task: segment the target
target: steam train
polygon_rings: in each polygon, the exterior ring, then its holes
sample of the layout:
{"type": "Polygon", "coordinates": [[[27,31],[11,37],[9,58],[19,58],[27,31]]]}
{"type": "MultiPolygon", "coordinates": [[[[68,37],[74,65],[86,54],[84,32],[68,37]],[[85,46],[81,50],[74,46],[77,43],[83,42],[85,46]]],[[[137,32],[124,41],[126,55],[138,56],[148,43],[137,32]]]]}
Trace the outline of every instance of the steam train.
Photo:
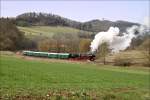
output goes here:
{"type": "Polygon", "coordinates": [[[95,59],[95,55],[91,53],[79,54],[75,53],[77,54],[73,53],[55,53],[43,52],[29,51],[23,51],[23,55],[27,56],[40,57],[48,58],[61,59],[76,60],[87,60],[94,61],[95,59]]]}

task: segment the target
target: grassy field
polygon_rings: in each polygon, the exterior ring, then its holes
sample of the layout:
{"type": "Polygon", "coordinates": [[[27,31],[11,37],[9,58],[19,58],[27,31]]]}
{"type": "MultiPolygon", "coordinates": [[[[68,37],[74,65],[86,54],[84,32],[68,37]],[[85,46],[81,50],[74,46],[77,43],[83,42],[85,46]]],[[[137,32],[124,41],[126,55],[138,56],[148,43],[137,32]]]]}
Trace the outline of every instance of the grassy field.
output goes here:
{"type": "Polygon", "coordinates": [[[29,60],[22,57],[17,57],[14,55],[1,55],[0,62],[0,91],[2,99],[7,99],[14,98],[14,100],[22,98],[29,100],[30,99],[36,99],[40,100],[45,99],[54,99],[63,100],[69,99],[78,100],[76,99],[85,100],[92,100],[90,99],[100,100],[146,100],[150,97],[149,92],[150,85],[149,80],[150,77],[149,68],[138,68],[132,67],[128,68],[115,67],[108,65],[107,66],[101,65],[97,65],[90,63],[84,63],[78,64],[80,63],[62,62],[54,62],[48,61],[50,62],[39,60],[29,60]]]}
{"type": "MultiPolygon", "coordinates": [[[[24,33],[28,36],[32,35],[31,36],[37,35],[40,36],[49,36],[47,37],[51,36],[50,37],[54,34],[59,33],[75,33],[75,34],[81,31],[81,30],[76,29],[74,28],[66,27],[56,26],[58,27],[46,26],[38,26],[24,27],[19,27],[18,25],[19,30],[20,30],[24,32],[26,32],[24,33]]],[[[81,32],[86,32],[84,31],[83,31],[81,32]]],[[[87,32],[85,33],[90,33],[88,32],[87,32]]]]}

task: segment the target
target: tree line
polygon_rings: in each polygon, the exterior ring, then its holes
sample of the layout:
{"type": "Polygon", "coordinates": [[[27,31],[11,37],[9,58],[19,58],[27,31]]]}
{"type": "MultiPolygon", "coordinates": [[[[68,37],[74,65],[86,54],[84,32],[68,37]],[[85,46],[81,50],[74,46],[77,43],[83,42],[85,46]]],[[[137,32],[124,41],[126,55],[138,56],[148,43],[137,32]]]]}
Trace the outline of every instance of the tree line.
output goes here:
{"type": "Polygon", "coordinates": [[[41,25],[56,26],[66,26],[76,28],[82,30],[93,32],[107,31],[108,30],[110,26],[115,26],[119,27],[121,31],[124,31],[128,28],[126,27],[130,27],[134,25],[139,25],[138,23],[134,23],[125,21],[117,21],[115,22],[107,20],[93,20],[85,22],[80,22],[68,19],[69,18],[65,18],[58,15],[52,14],[43,13],[27,12],[29,13],[24,13],[20,15],[19,15],[15,18],[14,18],[16,25],[23,26],[41,25]]]}
{"type": "Polygon", "coordinates": [[[33,41],[25,37],[24,33],[18,30],[16,26],[11,19],[5,18],[0,18],[0,50],[13,50],[11,51],[18,50],[28,48],[34,48],[35,46],[33,41]]]}

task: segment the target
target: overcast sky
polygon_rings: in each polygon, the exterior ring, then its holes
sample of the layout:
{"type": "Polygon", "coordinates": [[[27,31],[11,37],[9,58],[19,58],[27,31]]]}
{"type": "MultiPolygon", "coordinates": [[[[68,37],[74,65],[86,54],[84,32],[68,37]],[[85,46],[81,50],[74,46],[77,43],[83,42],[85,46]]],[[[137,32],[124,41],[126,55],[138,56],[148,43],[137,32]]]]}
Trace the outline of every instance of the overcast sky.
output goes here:
{"type": "Polygon", "coordinates": [[[100,19],[100,20],[104,18],[105,19],[114,21],[119,20],[124,20],[128,21],[141,23],[143,21],[144,17],[149,16],[149,11],[150,1],[148,0],[126,1],[128,0],[123,1],[119,0],[111,1],[96,1],[98,0],[92,1],[83,1],[85,0],[78,1],[80,0],[74,1],[50,1],[46,1],[48,0],[42,1],[42,0],[22,1],[17,0],[11,1],[3,1],[5,0],[1,1],[1,17],[15,17],[20,14],[27,12],[40,12],[51,13],[55,14],[71,19],[82,22],[87,21],[94,19],[100,19]]]}

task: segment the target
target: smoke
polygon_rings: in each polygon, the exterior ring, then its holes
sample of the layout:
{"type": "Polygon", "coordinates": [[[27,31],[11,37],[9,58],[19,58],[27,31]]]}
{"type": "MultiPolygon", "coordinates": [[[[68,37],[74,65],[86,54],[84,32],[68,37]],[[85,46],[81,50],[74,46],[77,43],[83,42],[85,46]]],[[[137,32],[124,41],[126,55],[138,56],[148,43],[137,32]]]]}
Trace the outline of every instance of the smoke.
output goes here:
{"type": "Polygon", "coordinates": [[[150,15],[148,18],[148,16],[144,18],[143,25],[147,27],[148,28],[150,28],[150,15]]]}
{"type": "Polygon", "coordinates": [[[124,50],[128,47],[129,47],[131,43],[133,38],[135,38],[140,35],[143,35],[147,33],[149,34],[150,31],[149,18],[147,18],[143,21],[145,22],[140,26],[135,26],[135,25],[129,28],[128,27],[125,33],[121,33],[123,34],[121,36],[119,32],[120,32],[120,31],[118,27],[110,27],[107,32],[100,32],[96,34],[94,39],[91,43],[90,48],[91,46],[91,52],[93,52],[93,53],[97,51],[100,45],[105,42],[108,44],[108,48],[110,49],[112,53],[116,53],[120,51],[120,50],[124,50]]]}

